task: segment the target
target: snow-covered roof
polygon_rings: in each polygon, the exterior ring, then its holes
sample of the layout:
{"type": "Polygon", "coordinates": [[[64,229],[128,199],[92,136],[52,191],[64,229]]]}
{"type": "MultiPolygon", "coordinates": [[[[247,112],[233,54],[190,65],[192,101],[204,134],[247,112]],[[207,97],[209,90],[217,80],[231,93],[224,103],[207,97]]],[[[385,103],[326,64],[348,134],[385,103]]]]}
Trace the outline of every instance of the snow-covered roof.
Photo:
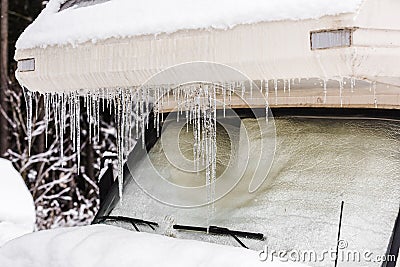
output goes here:
{"type": "Polygon", "coordinates": [[[35,21],[23,32],[16,45],[17,49],[24,49],[54,45],[70,44],[75,45],[89,41],[95,41],[111,38],[121,38],[147,34],[171,33],[179,30],[202,29],[228,29],[240,24],[248,24],[271,21],[314,19],[324,16],[356,12],[364,0],[241,0],[148,0],[111,0],[103,3],[82,7],[71,7],[60,11],[60,7],[66,0],[50,0],[46,7],[35,21]]]}

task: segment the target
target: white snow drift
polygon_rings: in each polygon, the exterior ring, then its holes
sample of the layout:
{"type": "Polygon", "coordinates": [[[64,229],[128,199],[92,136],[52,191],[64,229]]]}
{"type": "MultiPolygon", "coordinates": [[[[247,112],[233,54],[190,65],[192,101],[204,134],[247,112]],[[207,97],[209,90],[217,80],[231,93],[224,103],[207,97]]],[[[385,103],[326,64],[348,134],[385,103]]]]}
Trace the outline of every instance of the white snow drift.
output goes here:
{"type": "Polygon", "coordinates": [[[128,266],[171,266],[175,267],[182,266],[241,266],[245,267],[258,266],[280,267],[289,266],[304,266],[300,264],[281,263],[277,258],[275,262],[259,262],[259,252],[244,249],[213,244],[196,241],[180,240],[153,234],[133,232],[116,227],[103,225],[90,226],[43,231],[22,237],[9,243],[0,249],[0,261],[3,267],[51,267],[55,266],[62,267],[94,267],[117,266],[121,267],[128,266]]]}
{"type": "Polygon", "coordinates": [[[24,182],[20,174],[15,170],[10,161],[4,159],[0,159],[0,170],[1,174],[0,181],[0,247],[6,242],[12,239],[28,233],[32,232],[34,228],[35,218],[35,211],[33,199],[24,182]]]}
{"type": "Polygon", "coordinates": [[[16,44],[17,49],[25,49],[50,45],[78,44],[88,41],[102,40],[113,37],[121,38],[147,34],[170,33],[180,30],[199,29],[228,29],[240,24],[250,24],[259,22],[287,20],[314,19],[327,15],[333,15],[356,12],[363,0],[255,0],[205,0],[199,1],[189,0],[149,0],[145,1],[139,0],[114,0],[88,7],[72,8],[59,12],[60,6],[66,0],[51,0],[44,11],[23,33],[16,44]]]}

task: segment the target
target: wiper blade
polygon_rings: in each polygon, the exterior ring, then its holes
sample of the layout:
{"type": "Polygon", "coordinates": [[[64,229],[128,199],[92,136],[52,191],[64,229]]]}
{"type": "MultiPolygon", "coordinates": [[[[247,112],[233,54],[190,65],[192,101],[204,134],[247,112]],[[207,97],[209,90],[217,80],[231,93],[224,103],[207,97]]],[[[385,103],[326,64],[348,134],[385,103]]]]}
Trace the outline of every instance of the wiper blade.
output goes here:
{"type": "Polygon", "coordinates": [[[140,232],[140,231],[137,226],[137,224],[146,225],[148,225],[151,229],[155,231],[155,227],[159,227],[158,223],[150,221],[143,220],[141,219],[133,218],[122,216],[104,216],[98,218],[97,223],[101,223],[107,220],[121,221],[131,223],[133,227],[134,227],[136,231],[140,232]]]}
{"type": "Polygon", "coordinates": [[[194,226],[182,225],[173,225],[173,229],[190,231],[201,232],[209,234],[224,235],[232,236],[241,246],[248,249],[248,247],[237,237],[240,237],[259,240],[264,240],[264,235],[261,233],[248,232],[244,231],[239,231],[231,230],[227,228],[215,226],[203,227],[194,226]]]}

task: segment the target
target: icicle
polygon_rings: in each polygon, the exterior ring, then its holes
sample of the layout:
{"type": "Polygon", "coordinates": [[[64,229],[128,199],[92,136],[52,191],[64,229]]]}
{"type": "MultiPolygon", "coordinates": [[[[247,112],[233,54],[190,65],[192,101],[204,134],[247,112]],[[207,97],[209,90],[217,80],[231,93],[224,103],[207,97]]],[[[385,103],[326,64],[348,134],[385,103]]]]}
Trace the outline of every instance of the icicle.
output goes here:
{"type": "Polygon", "coordinates": [[[91,91],[89,91],[87,97],[87,104],[86,108],[87,108],[88,119],[89,121],[88,125],[89,135],[89,140],[88,138],[90,145],[92,142],[92,127],[93,123],[92,106],[92,98],[91,91]]]}
{"type": "MultiPolygon", "coordinates": [[[[160,105],[159,101],[160,95],[160,90],[158,87],[156,91],[157,99],[157,103],[156,103],[157,105],[156,120],[157,137],[161,136],[160,135],[160,126],[159,128],[160,120],[160,108],[159,104],[160,105]]],[[[178,94],[178,104],[179,102],[179,92],[178,94]]],[[[179,111],[178,112],[179,114],[179,111]]]]}
{"type": "MultiPolygon", "coordinates": [[[[145,121],[147,120],[146,117],[147,116],[144,109],[144,102],[145,98],[144,97],[143,92],[141,92],[141,98],[142,96],[141,103],[141,108],[142,112],[141,121],[141,134],[142,144],[142,148],[145,149],[145,128],[146,130],[145,121]]],[[[164,121],[163,115],[162,117],[162,121],[164,121]]],[[[164,97],[164,96],[165,95],[161,96],[164,97]]]]}
{"type": "Polygon", "coordinates": [[[286,81],[287,80],[283,79],[283,88],[285,94],[286,92],[286,81]]]}
{"type": "Polygon", "coordinates": [[[73,130],[72,132],[73,127],[71,122],[73,117],[74,112],[73,108],[72,97],[73,92],[70,92],[68,95],[68,101],[67,99],[69,107],[68,113],[70,118],[70,139],[72,142],[73,138],[73,130]]]}
{"type": "Polygon", "coordinates": [[[323,103],[326,104],[327,98],[327,80],[324,79],[323,82],[323,86],[324,98],[323,103]]]}
{"type": "Polygon", "coordinates": [[[277,106],[278,102],[278,80],[274,79],[274,83],[275,97],[275,103],[277,106]]]}
{"type": "Polygon", "coordinates": [[[250,97],[252,100],[253,96],[253,81],[252,80],[248,81],[250,82],[250,97]]]}
{"type": "Polygon", "coordinates": [[[376,86],[376,82],[375,80],[372,84],[374,97],[374,107],[377,108],[378,106],[376,95],[376,90],[377,84],[376,86]]]}
{"type": "Polygon", "coordinates": [[[351,91],[353,94],[356,82],[356,79],[353,77],[351,77],[351,91]]]}
{"type": "Polygon", "coordinates": [[[233,86],[230,82],[228,85],[228,91],[229,103],[230,108],[232,104],[232,86],[233,86]]]}
{"type": "Polygon", "coordinates": [[[72,142],[72,151],[75,152],[76,141],[75,140],[75,118],[76,114],[75,107],[76,109],[75,102],[75,92],[71,92],[70,97],[69,95],[70,105],[70,138],[72,142]]]}
{"type": "Polygon", "coordinates": [[[113,93],[111,92],[114,91],[109,89],[109,88],[106,89],[107,97],[107,106],[109,109],[109,114],[111,115],[113,109],[112,106],[112,97],[113,93]]]}
{"type": "Polygon", "coordinates": [[[93,120],[92,118],[93,126],[93,139],[94,143],[96,143],[97,137],[97,111],[98,113],[97,106],[97,102],[98,104],[97,97],[97,89],[93,94],[91,100],[92,114],[93,120]]]}
{"type": "MultiPolygon", "coordinates": [[[[222,86],[223,102],[223,117],[227,116],[226,115],[226,90],[225,86],[222,86]]],[[[250,81],[250,85],[252,84],[250,81]]],[[[252,88],[252,86],[249,87],[252,88]]]]}
{"type": "Polygon", "coordinates": [[[105,97],[106,97],[105,93],[105,89],[103,87],[101,91],[102,93],[102,110],[104,113],[105,109],[105,97]]]}
{"type": "Polygon", "coordinates": [[[340,97],[340,106],[343,107],[343,97],[342,97],[344,86],[344,82],[342,78],[340,81],[339,79],[339,83],[340,97]]]}
{"type": "Polygon", "coordinates": [[[80,170],[80,137],[81,135],[80,130],[81,132],[80,125],[80,102],[79,93],[77,93],[74,99],[75,105],[75,109],[76,113],[75,115],[75,119],[76,137],[76,145],[77,163],[77,173],[79,176],[80,170]]]}
{"type": "MultiPolygon", "coordinates": [[[[147,116],[146,123],[146,129],[148,129],[149,124],[149,120],[150,106],[149,108],[150,99],[149,88],[147,87],[145,88],[146,100],[146,112],[147,116]]],[[[170,90],[168,88],[168,105],[169,103],[169,94],[170,90]]]]}
{"type": "Polygon", "coordinates": [[[244,98],[245,89],[245,85],[244,82],[241,82],[241,97],[244,98]]]}
{"type": "MultiPolygon", "coordinates": [[[[121,90],[120,88],[114,98],[116,100],[114,105],[116,109],[117,132],[117,136],[118,166],[118,175],[119,195],[122,200],[123,186],[123,174],[124,154],[123,146],[124,144],[124,137],[123,139],[124,132],[123,128],[124,126],[123,121],[124,123],[124,116],[122,108],[123,108],[123,94],[121,90]]],[[[136,120],[138,120],[138,117],[136,117],[136,120]]]]}
{"type": "Polygon", "coordinates": [[[32,95],[33,93],[24,87],[23,90],[25,98],[27,111],[27,128],[28,146],[28,155],[30,156],[31,147],[32,135],[32,95]]]}
{"type": "Polygon", "coordinates": [[[44,95],[44,101],[45,117],[44,115],[45,123],[45,145],[47,149],[48,143],[48,132],[49,114],[50,113],[49,106],[49,102],[48,104],[49,99],[49,95],[50,94],[46,93],[44,95]]]}
{"type": "Polygon", "coordinates": [[[61,99],[61,105],[60,114],[61,112],[60,119],[60,150],[61,166],[64,166],[64,142],[63,138],[64,136],[65,118],[65,94],[63,93],[60,95],[61,99]]]}
{"type": "Polygon", "coordinates": [[[95,113],[94,111],[95,121],[95,131],[94,129],[95,135],[94,134],[95,139],[95,143],[98,143],[100,139],[100,134],[99,136],[100,128],[100,94],[99,90],[96,90],[95,95],[94,102],[94,107],[95,113]]]}
{"type": "Polygon", "coordinates": [[[54,117],[56,138],[58,141],[59,137],[59,105],[58,96],[59,95],[55,94],[53,96],[53,101],[54,117]]]}
{"type": "Polygon", "coordinates": [[[269,108],[268,95],[268,93],[265,98],[265,111],[266,123],[268,123],[269,117],[268,119],[269,111],[268,113],[269,108]]]}

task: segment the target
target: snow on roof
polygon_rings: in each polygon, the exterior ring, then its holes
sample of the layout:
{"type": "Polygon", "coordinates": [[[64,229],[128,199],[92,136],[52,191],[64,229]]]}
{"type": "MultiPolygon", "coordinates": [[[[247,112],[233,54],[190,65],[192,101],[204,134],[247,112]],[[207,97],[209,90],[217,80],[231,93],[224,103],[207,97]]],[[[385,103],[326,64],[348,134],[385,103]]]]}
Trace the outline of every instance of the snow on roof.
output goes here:
{"type": "Polygon", "coordinates": [[[37,47],[45,47],[49,45],[62,45],[69,44],[76,45],[84,42],[101,40],[114,37],[119,38],[148,34],[171,33],[179,30],[200,29],[228,29],[240,24],[249,24],[268,21],[314,19],[324,16],[356,12],[364,0],[237,0],[128,0],[113,0],[91,6],[81,7],[72,7],[59,12],[61,6],[66,0],[51,0],[39,16],[22,34],[16,44],[17,49],[25,49],[37,47]]]}
{"type": "Polygon", "coordinates": [[[102,267],[111,266],[127,267],[134,266],[169,266],[173,267],[188,266],[235,266],[248,267],[255,266],[278,267],[306,267],[302,264],[291,262],[283,262],[276,255],[271,262],[271,257],[265,262],[259,261],[259,252],[245,249],[196,241],[176,239],[159,235],[140,232],[135,232],[116,227],[104,225],[83,226],[85,227],[61,228],[37,232],[10,242],[0,249],[0,261],[3,267],[42,267],[65,266],[73,267],[90,266],[102,267]]]}

